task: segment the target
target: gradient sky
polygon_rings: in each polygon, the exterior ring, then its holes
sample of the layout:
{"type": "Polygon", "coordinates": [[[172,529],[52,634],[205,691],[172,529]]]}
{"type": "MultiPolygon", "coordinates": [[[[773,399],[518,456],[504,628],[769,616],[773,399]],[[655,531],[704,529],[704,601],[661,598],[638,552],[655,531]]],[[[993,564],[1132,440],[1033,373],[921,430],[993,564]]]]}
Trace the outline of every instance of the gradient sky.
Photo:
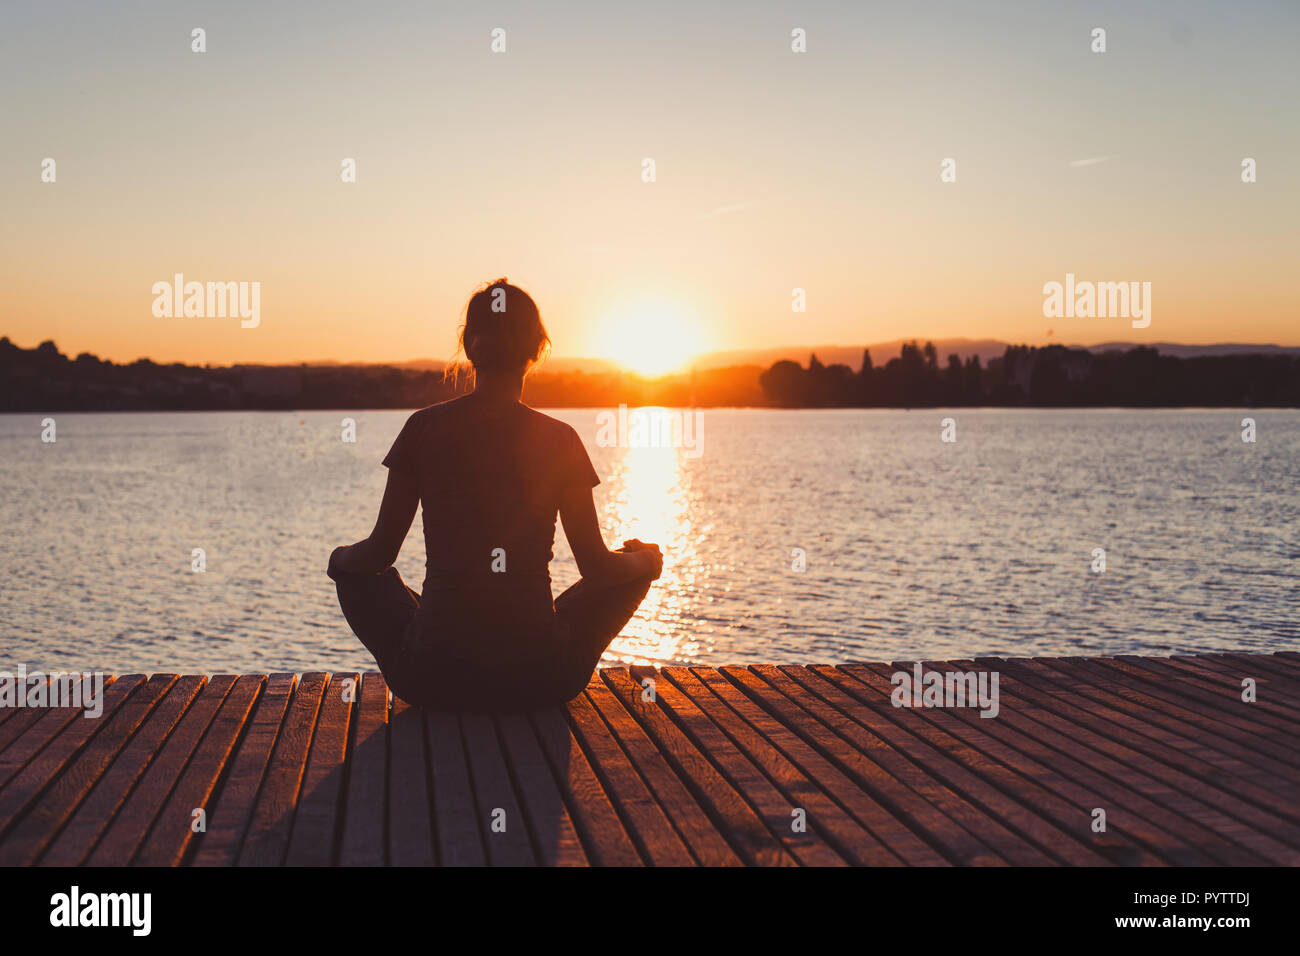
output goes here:
{"type": "Polygon", "coordinates": [[[27,347],[53,337],[66,352],[201,363],[449,358],[464,300],[478,283],[505,274],[537,298],[559,355],[624,355],[645,336],[679,334],[692,348],[721,349],[961,336],[1090,344],[1106,340],[1299,342],[1300,6],[1294,0],[1225,2],[569,3],[4,2],[0,19],[0,333],[27,347]],[[1140,332],[1123,319],[1044,319],[1042,285],[1069,272],[1082,279],[1151,281],[1153,324],[1140,332]],[[242,330],[234,319],[154,318],[150,286],[179,272],[194,280],[261,282],[261,327],[242,330]],[[790,53],[791,28],[807,29],[808,53],[790,53]],[[40,183],[41,159],[57,159],[58,183],[40,183]],[[1240,161],[1257,159],[1259,182],[1240,183],[1240,161]],[[357,159],[358,183],[340,183],[342,158],[357,159]],[[1109,52],[1090,52],[1090,30],[1105,27],[1109,52]],[[943,157],[957,159],[958,182],[938,181],[943,157]],[[490,53],[490,30],[506,28],[508,52],[490,53]],[[208,52],[190,53],[192,27],[206,28],[208,52]],[[790,312],[794,286],[807,289],[808,313],[790,312]],[[641,158],[656,159],[658,182],[641,183],[641,158]]]}

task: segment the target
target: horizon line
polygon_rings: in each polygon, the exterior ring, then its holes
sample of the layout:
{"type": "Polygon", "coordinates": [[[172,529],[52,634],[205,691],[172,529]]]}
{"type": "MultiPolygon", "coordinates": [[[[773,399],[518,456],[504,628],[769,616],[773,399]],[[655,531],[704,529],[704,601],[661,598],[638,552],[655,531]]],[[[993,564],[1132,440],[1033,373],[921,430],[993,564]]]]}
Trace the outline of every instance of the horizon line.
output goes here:
{"type": "MultiPolygon", "coordinates": [[[[940,342],[955,343],[986,343],[999,346],[1045,348],[1054,346],[1088,350],[1110,345],[1127,347],[1228,348],[1300,349],[1300,343],[1289,345],[1272,342],[1217,341],[1205,343],[1162,340],[1148,343],[1119,339],[1108,339],[1089,344],[1052,341],[1040,343],[1016,342],[994,338],[983,339],[966,336],[933,337],[908,335],[892,339],[869,343],[733,347],[702,352],[674,370],[649,376],[638,373],[614,359],[596,356],[560,354],[550,355],[535,366],[533,371],[543,371],[548,363],[557,361],[602,364],[645,378],[661,378],[679,374],[687,374],[696,369],[700,361],[744,352],[765,353],[788,352],[815,353],[819,350],[869,349],[901,343],[936,344],[940,342]]],[[[455,358],[417,357],[397,360],[356,360],[332,358],[301,359],[280,361],[250,360],[229,361],[214,367],[275,366],[285,367],[323,365],[396,367],[423,364],[452,365],[455,358]]],[[[126,366],[145,360],[160,365],[178,364],[207,367],[213,364],[196,359],[163,361],[144,354],[131,359],[115,359],[85,350],[63,350],[54,338],[46,338],[30,346],[23,346],[6,334],[0,334],[0,339],[24,351],[32,351],[46,342],[53,342],[60,353],[72,359],[81,354],[91,354],[98,360],[126,366]]]]}

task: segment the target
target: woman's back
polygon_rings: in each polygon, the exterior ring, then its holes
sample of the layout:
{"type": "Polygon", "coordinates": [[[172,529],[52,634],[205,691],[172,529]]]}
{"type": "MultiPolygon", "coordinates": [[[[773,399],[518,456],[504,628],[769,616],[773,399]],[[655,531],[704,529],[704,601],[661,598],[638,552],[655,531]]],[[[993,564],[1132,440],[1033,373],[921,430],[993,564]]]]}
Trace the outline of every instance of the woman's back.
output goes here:
{"type": "Polygon", "coordinates": [[[516,402],[497,402],[472,394],[412,413],[383,463],[414,478],[422,504],[426,557],[425,602],[444,614],[452,614],[461,606],[479,613],[506,598],[515,605],[500,611],[525,612],[524,621],[543,618],[550,613],[551,597],[548,565],[552,556],[556,519],[563,493],[576,487],[588,489],[600,483],[579,436],[570,426],[516,402]]]}
{"type": "Polygon", "coordinates": [[[579,436],[570,426],[521,404],[524,377],[550,344],[535,303],[527,293],[501,279],[478,290],[468,302],[460,343],[473,369],[474,393],[412,413],[383,462],[391,469],[375,527],[366,539],[333,550],[328,567],[346,619],[376,660],[394,694],[426,707],[530,708],[566,701],[581,692],[605,649],[636,610],[663,565],[658,547],[631,539],[616,553],[604,544],[591,490],[599,481],[579,436]],[[427,574],[420,595],[409,589],[392,565],[422,503],[427,574]],[[558,513],[582,578],[553,601],[548,574],[558,513]]]}

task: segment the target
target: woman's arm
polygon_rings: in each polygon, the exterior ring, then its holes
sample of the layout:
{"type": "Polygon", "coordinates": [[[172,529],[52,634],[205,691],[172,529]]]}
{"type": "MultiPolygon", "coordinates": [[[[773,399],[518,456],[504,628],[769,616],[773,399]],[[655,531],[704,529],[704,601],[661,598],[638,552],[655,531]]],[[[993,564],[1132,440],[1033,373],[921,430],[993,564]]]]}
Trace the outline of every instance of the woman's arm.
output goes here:
{"type": "Polygon", "coordinates": [[[578,486],[566,492],[560,503],[560,515],[565,533],[582,577],[596,585],[617,584],[647,575],[657,579],[662,569],[662,557],[658,546],[637,541],[626,542],[623,551],[613,552],[608,550],[601,534],[591,489],[578,486]]]}
{"type": "Polygon", "coordinates": [[[390,469],[386,487],[374,529],[368,537],[351,545],[337,548],[330,557],[330,568],[351,574],[377,574],[391,566],[396,559],[412,523],[419,498],[418,490],[415,480],[405,472],[397,469],[390,469]]]}

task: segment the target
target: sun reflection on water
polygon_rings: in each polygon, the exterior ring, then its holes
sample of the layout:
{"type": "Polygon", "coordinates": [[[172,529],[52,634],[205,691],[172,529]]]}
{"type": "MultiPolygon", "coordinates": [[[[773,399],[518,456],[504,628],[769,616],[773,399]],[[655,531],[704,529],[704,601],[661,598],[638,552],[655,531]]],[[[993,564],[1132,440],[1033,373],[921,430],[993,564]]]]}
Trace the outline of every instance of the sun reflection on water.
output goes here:
{"type": "Polygon", "coordinates": [[[619,547],[624,540],[635,538],[659,545],[664,555],[663,574],[653,585],[637,613],[606,652],[604,663],[656,663],[696,660],[700,653],[703,635],[684,625],[698,596],[696,576],[699,556],[699,536],[705,530],[692,521],[691,495],[684,449],[669,447],[634,447],[621,449],[610,480],[611,492],[606,500],[603,526],[610,531],[611,546],[619,547]]]}

